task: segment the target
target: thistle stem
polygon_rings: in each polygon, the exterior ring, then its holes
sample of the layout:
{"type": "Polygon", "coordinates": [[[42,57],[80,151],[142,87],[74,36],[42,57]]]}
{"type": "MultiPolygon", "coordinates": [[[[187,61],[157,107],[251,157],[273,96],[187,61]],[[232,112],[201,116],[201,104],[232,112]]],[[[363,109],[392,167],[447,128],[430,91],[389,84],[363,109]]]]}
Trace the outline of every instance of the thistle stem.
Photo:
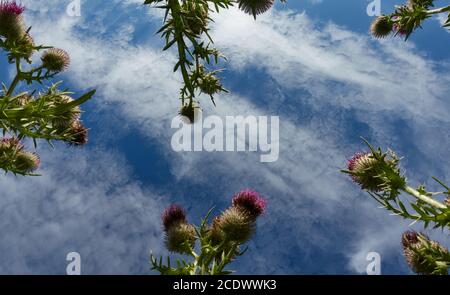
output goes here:
{"type": "Polygon", "coordinates": [[[15,88],[20,81],[21,79],[20,58],[19,60],[17,57],[16,62],[16,70],[17,72],[15,77],[13,81],[8,89],[7,94],[6,92],[6,97],[8,97],[12,95],[15,89],[15,88]]]}
{"type": "Polygon", "coordinates": [[[191,82],[189,76],[186,66],[187,59],[185,50],[186,46],[184,42],[183,35],[183,27],[184,29],[183,21],[180,15],[181,13],[181,8],[180,4],[178,0],[169,0],[169,4],[171,13],[174,23],[174,37],[176,40],[179,58],[180,63],[180,67],[184,83],[189,91],[190,94],[193,98],[194,94],[194,91],[191,86],[191,82]]]}
{"type": "Polygon", "coordinates": [[[427,196],[420,193],[415,189],[411,187],[407,186],[405,186],[407,187],[403,190],[408,193],[417,199],[424,202],[433,207],[441,209],[445,209],[448,207],[447,206],[438,201],[435,200],[427,196]]]}
{"type": "Polygon", "coordinates": [[[441,13],[448,12],[450,11],[450,5],[448,6],[435,9],[429,10],[427,12],[428,15],[432,15],[441,13]]]}

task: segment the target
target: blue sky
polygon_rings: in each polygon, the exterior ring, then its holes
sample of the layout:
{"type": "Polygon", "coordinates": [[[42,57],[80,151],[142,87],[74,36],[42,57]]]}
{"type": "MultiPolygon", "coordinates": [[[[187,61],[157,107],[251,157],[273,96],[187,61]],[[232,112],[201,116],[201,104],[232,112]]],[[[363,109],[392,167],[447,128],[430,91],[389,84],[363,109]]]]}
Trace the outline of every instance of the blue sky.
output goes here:
{"type": "MultiPolygon", "coordinates": [[[[188,209],[190,221],[196,222],[214,205],[220,210],[227,207],[234,192],[249,187],[256,189],[269,200],[268,213],[260,220],[256,236],[249,244],[249,252],[231,266],[242,274],[359,274],[365,272],[367,252],[378,251],[382,259],[382,272],[386,274],[410,274],[400,252],[400,236],[409,224],[377,208],[377,204],[339,172],[353,152],[363,148],[359,137],[363,136],[376,145],[394,148],[404,159],[402,164],[413,186],[423,182],[432,188],[431,175],[450,180],[447,149],[450,144],[448,95],[450,74],[448,70],[450,34],[440,27],[438,19],[432,19],[406,43],[398,39],[374,40],[367,33],[371,20],[365,12],[369,1],[357,0],[288,1],[286,5],[277,4],[275,8],[255,21],[250,17],[234,9],[217,16],[211,30],[217,46],[228,58],[223,83],[232,93],[217,97],[217,107],[213,108],[206,96],[201,99],[205,114],[230,115],[280,115],[280,159],[273,163],[260,163],[258,153],[177,153],[172,151],[170,122],[177,112],[180,77],[171,71],[175,60],[174,52],[161,52],[162,41],[155,34],[162,20],[160,12],[142,6],[140,1],[82,1],[81,17],[70,17],[64,12],[69,1],[22,1],[28,7],[26,17],[37,42],[64,48],[72,55],[72,67],[60,77],[77,94],[96,87],[98,95],[84,107],[83,120],[91,130],[89,145],[78,150],[58,143],[53,151],[43,142],[37,147],[42,159],[41,177],[24,178],[7,175],[1,178],[0,219],[0,274],[64,274],[66,265],[65,255],[72,250],[81,253],[83,274],[151,274],[148,259],[149,250],[165,256],[159,212],[173,201],[188,209]]],[[[10,70],[2,60],[0,74],[3,81],[10,79],[10,70]]],[[[382,1],[382,10],[388,12],[397,1],[382,1]]],[[[441,235],[430,232],[433,237],[448,245],[441,235]]]]}

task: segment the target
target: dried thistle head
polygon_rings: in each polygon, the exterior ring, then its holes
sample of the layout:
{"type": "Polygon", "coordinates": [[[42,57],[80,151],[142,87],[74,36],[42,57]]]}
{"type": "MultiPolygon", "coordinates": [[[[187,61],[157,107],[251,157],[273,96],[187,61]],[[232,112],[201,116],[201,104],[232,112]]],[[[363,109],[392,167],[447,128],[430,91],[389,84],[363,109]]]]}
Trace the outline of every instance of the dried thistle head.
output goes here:
{"type": "Polygon", "coordinates": [[[69,67],[70,63],[70,58],[69,54],[65,51],[61,49],[56,48],[52,48],[44,52],[41,58],[43,65],[43,67],[52,72],[60,72],[64,71],[69,67]]]}

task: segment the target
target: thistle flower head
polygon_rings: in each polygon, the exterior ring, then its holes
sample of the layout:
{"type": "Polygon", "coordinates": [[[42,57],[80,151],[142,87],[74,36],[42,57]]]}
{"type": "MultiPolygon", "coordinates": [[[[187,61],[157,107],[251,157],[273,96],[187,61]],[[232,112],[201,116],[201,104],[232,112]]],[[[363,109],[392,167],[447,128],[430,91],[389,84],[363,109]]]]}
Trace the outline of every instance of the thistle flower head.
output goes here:
{"type": "Polygon", "coordinates": [[[70,57],[68,53],[61,49],[53,48],[44,52],[41,58],[43,65],[43,67],[47,69],[52,72],[61,72],[65,70],[69,67],[70,63],[70,57]]]}
{"type": "Polygon", "coordinates": [[[193,103],[189,103],[182,106],[179,112],[179,114],[184,122],[188,124],[192,124],[196,122],[199,119],[201,111],[200,107],[197,106],[193,103]]]}
{"type": "Polygon", "coordinates": [[[364,189],[376,192],[381,190],[383,183],[382,179],[378,177],[382,171],[381,172],[380,168],[378,164],[378,160],[370,153],[356,153],[348,162],[348,170],[353,173],[351,178],[357,183],[364,189]]]}
{"type": "Polygon", "coordinates": [[[179,223],[168,228],[166,232],[166,246],[168,250],[174,252],[184,254],[190,253],[195,244],[196,238],[196,232],[194,226],[186,223],[179,223]]]}
{"type": "Polygon", "coordinates": [[[0,35],[11,41],[15,41],[21,38],[26,32],[22,16],[23,10],[24,12],[24,7],[18,4],[14,1],[0,1],[0,35]]]}
{"type": "Polygon", "coordinates": [[[418,274],[439,274],[444,275],[448,274],[448,269],[450,265],[448,258],[450,254],[448,250],[435,241],[431,241],[426,235],[412,231],[407,231],[402,236],[402,245],[405,258],[408,264],[413,271],[418,274]]]}
{"type": "Polygon", "coordinates": [[[253,15],[256,20],[256,15],[258,15],[263,13],[267,11],[273,6],[274,2],[274,0],[237,0],[239,9],[249,14],[253,15]]]}
{"type": "Polygon", "coordinates": [[[7,14],[21,15],[24,12],[25,8],[25,7],[21,5],[16,3],[16,1],[1,1],[0,4],[0,14],[4,13],[7,14]]]}
{"type": "Polygon", "coordinates": [[[384,16],[378,16],[372,23],[370,29],[371,34],[375,37],[378,38],[383,38],[387,36],[392,32],[393,28],[393,24],[394,24],[391,18],[391,17],[383,15],[384,16]]]}
{"type": "Polygon", "coordinates": [[[80,121],[76,120],[71,124],[69,132],[70,132],[71,137],[70,144],[75,146],[79,146],[87,144],[88,140],[88,129],[84,127],[80,121]]]}
{"type": "Polygon", "coordinates": [[[40,159],[38,155],[34,153],[22,151],[18,152],[20,153],[17,153],[15,161],[15,165],[17,170],[23,173],[30,173],[38,169],[38,168],[40,164],[40,159]]]}
{"type": "Polygon", "coordinates": [[[225,240],[241,243],[244,243],[250,239],[253,233],[255,228],[255,224],[251,218],[244,212],[236,207],[230,207],[222,213],[218,220],[218,225],[221,231],[223,232],[225,240]]]}
{"type": "Polygon", "coordinates": [[[180,206],[173,204],[166,208],[161,217],[163,222],[164,229],[167,231],[172,227],[181,223],[186,223],[186,213],[180,206]]]}
{"type": "Polygon", "coordinates": [[[405,188],[406,184],[406,180],[404,176],[402,176],[398,166],[399,162],[399,159],[393,151],[390,150],[384,154],[380,149],[376,150],[369,144],[368,144],[371,149],[371,152],[365,153],[356,153],[348,162],[348,171],[343,171],[343,172],[350,174],[353,181],[361,186],[361,188],[373,192],[380,192],[392,198],[398,196],[401,190],[405,188]]]}
{"type": "Polygon", "coordinates": [[[266,210],[267,201],[261,197],[258,193],[250,189],[246,189],[236,194],[233,198],[232,202],[232,206],[239,209],[239,210],[243,211],[251,217],[255,219],[265,212],[265,208],[266,210]]]}

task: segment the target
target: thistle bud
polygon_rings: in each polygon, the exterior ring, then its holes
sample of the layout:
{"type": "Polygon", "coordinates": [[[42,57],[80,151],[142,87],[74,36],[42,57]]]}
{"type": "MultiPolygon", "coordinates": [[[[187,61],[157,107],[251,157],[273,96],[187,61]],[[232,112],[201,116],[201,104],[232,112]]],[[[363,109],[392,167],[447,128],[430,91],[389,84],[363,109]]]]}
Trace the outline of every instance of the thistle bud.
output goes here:
{"type": "Polygon", "coordinates": [[[27,33],[25,33],[22,38],[21,38],[16,41],[17,49],[18,53],[16,55],[29,60],[32,56],[35,50],[35,46],[33,38],[27,33]]]}
{"type": "Polygon", "coordinates": [[[4,37],[9,41],[15,41],[19,39],[26,33],[25,26],[23,21],[22,14],[25,8],[14,1],[0,1],[0,36],[4,37]]]}
{"type": "Polygon", "coordinates": [[[1,157],[3,153],[4,154],[11,152],[15,152],[20,151],[24,148],[20,141],[16,138],[1,138],[0,141],[0,155],[1,157]]]}
{"type": "Polygon", "coordinates": [[[77,120],[72,123],[70,127],[70,131],[71,139],[69,142],[70,144],[75,146],[79,146],[87,144],[88,140],[88,129],[83,126],[80,121],[77,120]]]}
{"type": "Polygon", "coordinates": [[[181,254],[190,253],[195,244],[196,238],[196,232],[194,226],[186,223],[180,223],[170,227],[166,232],[166,246],[169,251],[176,252],[181,254]]]}
{"type": "Polygon", "coordinates": [[[38,169],[40,162],[39,156],[34,153],[21,151],[21,152],[17,153],[15,160],[15,165],[17,170],[23,173],[30,173],[38,169]]]}
{"type": "Polygon", "coordinates": [[[208,229],[208,237],[210,241],[212,246],[216,246],[220,244],[225,240],[225,236],[224,233],[220,227],[220,219],[219,217],[215,217],[213,220],[212,224],[208,229]]]}
{"type": "Polygon", "coordinates": [[[23,107],[30,103],[32,99],[30,95],[26,94],[25,94],[18,96],[14,98],[11,102],[15,107],[23,107]]]}
{"type": "Polygon", "coordinates": [[[258,15],[263,13],[267,11],[273,6],[274,2],[274,0],[237,0],[239,9],[249,14],[253,15],[256,20],[256,15],[258,15]]]}
{"type": "Polygon", "coordinates": [[[201,111],[200,107],[197,106],[193,103],[189,103],[182,106],[179,112],[179,114],[184,122],[188,124],[192,124],[196,122],[199,119],[201,111]]]}
{"type": "Polygon", "coordinates": [[[264,213],[267,204],[266,200],[261,197],[258,193],[250,189],[246,189],[236,194],[233,198],[232,202],[232,206],[236,208],[246,214],[252,219],[255,219],[264,213]]]}
{"type": "Polygon", "coordinates": [[[383,38],[387,36],[392,32],[393,28],[393,24],[394,24],[390,17],[385,15],[383,16],[378,16],[372,23],[370,29],[372,35],[376,38],[383,38]]]}
{"type": "Polygon", "coordinates": [[[190,253],[191,249],[194,247],[196,238],[196,232],[194,226],[187,224],[186,216],[185,212],[182,208],[177,205],[171,205],[164,211],[161,217],[166,235],[166,246],[169,251],[180,253],[190,253]]]}
{"type": "Polygon", "coordinates": [[[222,85],[219,80],[214,74],[210,73],[209,74],[205,74],[200,80],[199,78],[199,87],[202,92],[208,95],[213,95],[221,91],[222,89],[222,85]]]}
{"type": "MultiPolygon", "coordinates": [[[[74,122],[80,119],[81,110],[79,106],[71,108],[62,114],[58,114],[58,117],[52,120],[52,125],[58,129],[59,131],[63,131],[70,127],[74,122]]],[[[61,94],[54,97],[52,102],[55,108],[56,107],[67,104],[75,100],[67,95],[61,94]]]]}
{"type": "Polygon", "coordinates": [[[208,21],[208,9],[203,6],[191,1],[188,1],[183,4],[182,8],[185,13],[185,17],[184,18],[185,24],[194,35],[200,35],[205,29],[207,25],[208,21]]]}
{"type": "Polygon", "coordinates": [[[408,0],[407,5],[412,8],[416,7],[417,6],[425,8],[428,8],[433,6],[433,0],[408,0]]]}
{"type": "Polygon", "coordinates": [[[447,258],[450,254],[448,250],[440,245],[439,242],[431,241],[426,235],[412,231],[406,231],[402,237],[402,244],[404,255],[408,264],[413,271],[418,274],[439,274],[444,275],[448,274],[448,268],[450,265],[447,258]]]}
{"type": "Polygon", "coordinates": [[[224,211],[219,218],[218,223],[219,228],[223,232],[225,240],[231,241],[233,242],[244,243],[250,239],[253,233],[255,228],[255,224],[250,216],[249,216],[244,212],[235,207],[231,207],[224,211]]]}
{"type": "Polygon", "coordinates": [[[186,215],[185,211],[179,206],[174,204],[170,206],[163,212],[161,218],[163,222],[164,229],[167,231],[172,227],[181,223],[186,223],[186,215]]]}
{"type": "Polygon", "coordinates": [[[67,52],[61,49],[53,48],[44,52],[41,58],[43,65],[43,67],[47,69],[52,72],[61,72],[65,70],[69,67],[70,63],[70,57],[67,52]]]}
{"type": "Polygon", "coordinates": [[[356,183],[360,184],[362,188],[367,190],[376,192],[381,190],[384,183],[382,179],[379,176],[382,171],[381,170],[378,164],[378,160],[370,153],[357,153],[349,160],[348,165],[348,170],[353,173],[352,178],[356,183]]]}

